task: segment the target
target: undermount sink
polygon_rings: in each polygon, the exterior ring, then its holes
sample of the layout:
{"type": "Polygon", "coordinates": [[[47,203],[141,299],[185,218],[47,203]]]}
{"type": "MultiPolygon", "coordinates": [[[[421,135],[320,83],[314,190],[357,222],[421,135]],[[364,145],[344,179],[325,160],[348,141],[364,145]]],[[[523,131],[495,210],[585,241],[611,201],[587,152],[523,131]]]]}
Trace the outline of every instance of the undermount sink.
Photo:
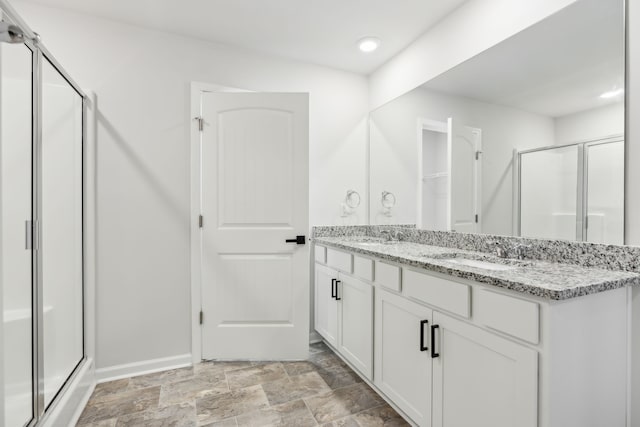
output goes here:
{"type": "Polygon", "coordinates": [[[489,270],[500,271],[512,270],[517,267],[511,265],[507,265],[490,262],[464,258],[450,258],[446,259],[443,259],[443,261],[467,266],[489,270]]]}

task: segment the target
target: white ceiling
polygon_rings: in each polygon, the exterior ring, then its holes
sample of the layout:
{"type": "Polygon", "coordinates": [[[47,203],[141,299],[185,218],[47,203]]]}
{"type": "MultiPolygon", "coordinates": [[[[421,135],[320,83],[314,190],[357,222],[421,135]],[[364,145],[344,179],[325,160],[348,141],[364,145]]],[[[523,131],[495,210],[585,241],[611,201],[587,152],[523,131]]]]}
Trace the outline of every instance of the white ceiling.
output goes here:
{"type": "Polygon", "coordinates": [[[81,12],[105,18],[209,41],[222,43],[282,57],[365,74],[369,74],[467,0],[179,0],[30,0],[34,3],[81,12]],[[365,36],[376,36],[383,42],[375,53],[365,54],[357,50],[356,41],[365,36]]]}
{"type": "Polygon", "coordinates": [[[505,105],[552,117],[557,117],[621,101],[622,97],[606,100],[600,98],[601,94],[616,87],[624,87],[623,0],[581,0],[554,15],[426,83],[424,88],[458,95],[496,104],[505,105]]]}

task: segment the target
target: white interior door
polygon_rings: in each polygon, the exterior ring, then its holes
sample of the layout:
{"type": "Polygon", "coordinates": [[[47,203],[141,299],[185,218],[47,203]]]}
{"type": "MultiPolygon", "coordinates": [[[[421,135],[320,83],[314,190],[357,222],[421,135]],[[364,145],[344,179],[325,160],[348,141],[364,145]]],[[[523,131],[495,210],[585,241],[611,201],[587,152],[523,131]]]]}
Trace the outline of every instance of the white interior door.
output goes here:
{"type": "Polygon", "coordinates": [[[202,307],[203,313],[202,346],[203,359],[222,359],[281,360],[306,358],[308,351],[309,317],[309,256],[308,245],[284,242],[308,232],[308,94],[255,93],[205,93],[201,103],[203,123],[201,135],[202,183],[201,207],[203,217],[202,234],[202,307]]]}
{"type": "Polygon", "coordinates": [[[480,198],[480,167],[479,154],[481,150],[481,130],[459,124],[456,120],[448,118],[448,134],[451,153],[450,161],[451,209],[451,228],[456,231],[471,233],[479,232],[480,198]]]}

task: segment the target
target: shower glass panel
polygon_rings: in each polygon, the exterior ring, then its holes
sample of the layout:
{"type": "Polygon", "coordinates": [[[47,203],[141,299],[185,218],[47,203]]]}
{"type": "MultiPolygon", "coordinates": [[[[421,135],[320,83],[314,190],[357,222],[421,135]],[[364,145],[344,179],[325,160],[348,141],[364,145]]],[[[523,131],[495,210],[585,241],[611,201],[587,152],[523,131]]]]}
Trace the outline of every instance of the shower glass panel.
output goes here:
{"type": "Polygon", "coordinates": [[[48,60],[43,56],[42,71],[42,250],[44,390],[45,406],[50,404],[83,357],[83,310],[82,223],[82,125],[83,99],[48,60]]]}
{"type": "Polygon", "coordinates": [[[577,218],[579,150],[577,146],[569,146],[522,153],[520,163],[520,207],[521,221],[520,226],[521,236],[526,237],[576,240],[577,229],[580,225],[577,218]]]}
{"type": "Polygon", "coordinates": [[[624,141],[620,140],[614,142],[585,145],[586,169],[586,209],[587,215],[585,240],[592,243],[623,244],[624,228],[624,141]]]}
{"type": "Polygon", "coordinates": [[[4,419],[0,419],[0,426],[25,426],[33,417],[32,342],[32,253],[27,246],[26,228],[32,218],[32,51],[24,44],[0,44],[0,201],[0,234],[1,238],[0,277],[3,315],[2,338],[1,346],[3,350],[3,379],[0,394],[4,399],[4,419]]]}

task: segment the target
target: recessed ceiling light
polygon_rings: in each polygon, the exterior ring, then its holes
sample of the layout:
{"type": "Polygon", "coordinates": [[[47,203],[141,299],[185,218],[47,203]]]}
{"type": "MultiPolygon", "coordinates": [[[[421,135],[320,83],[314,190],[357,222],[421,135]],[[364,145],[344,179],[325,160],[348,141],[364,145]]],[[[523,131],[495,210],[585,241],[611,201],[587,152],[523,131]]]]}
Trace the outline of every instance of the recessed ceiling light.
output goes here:
{"type": "Polygon", "coordinates": [[[380,39],[379,39],[375,37],[364,37],[358,41],[358,46],[361,51],[367,53],[375,51],[380,45],[380,39]]]}
{"type": "Polygon", "coordinates": [[[621,95],[624,93],[624,89],[620,88],[621,89],[616,89],[609,91],[606,92],[600,95],[600,98],[607,99],[616,97],[621,95]]]}

